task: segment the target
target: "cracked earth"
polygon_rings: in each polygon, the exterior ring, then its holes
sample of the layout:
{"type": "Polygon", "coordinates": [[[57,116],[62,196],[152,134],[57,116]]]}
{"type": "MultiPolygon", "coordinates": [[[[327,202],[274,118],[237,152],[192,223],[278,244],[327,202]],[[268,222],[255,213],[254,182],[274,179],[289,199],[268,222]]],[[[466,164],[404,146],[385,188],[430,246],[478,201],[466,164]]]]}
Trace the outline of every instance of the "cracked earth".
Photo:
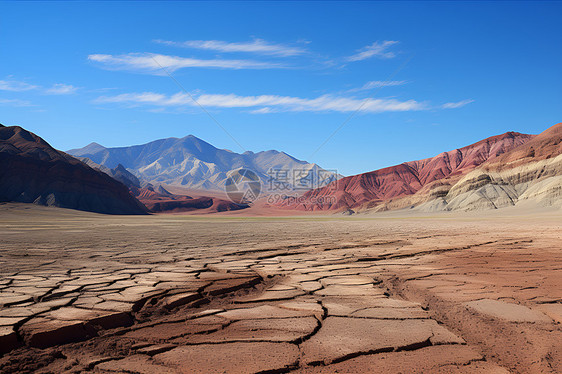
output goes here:
{"type": "Polygon", "coordinates": [[[364,218],[344,217],[258,218],[166,216],[118,217],[5,203],[0,209],[0,372],[82,373],[562,373],[562,238],[559,213],[520,217],[494,217],[458,216],[364,218]]]}

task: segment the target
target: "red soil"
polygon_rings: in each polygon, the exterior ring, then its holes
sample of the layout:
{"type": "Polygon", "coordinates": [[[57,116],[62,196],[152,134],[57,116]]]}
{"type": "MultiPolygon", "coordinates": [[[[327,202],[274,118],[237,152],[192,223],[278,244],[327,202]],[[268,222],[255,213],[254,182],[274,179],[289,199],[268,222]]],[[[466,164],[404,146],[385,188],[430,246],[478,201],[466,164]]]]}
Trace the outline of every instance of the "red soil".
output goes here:
{"type": "Polygon", "coordinates": [[[212,213],[228,211],[239,210],[249,207],[245,205],[239,205],[227,200],[211,197],[204,196],[200,197],[193,197],[185,195],[178,195],[170,193],[164,194],[157,192],[151,187],[146,187],[142,188],[131,188],[132,193],[153,213],[174,213],[187,212],[212,213]]]}

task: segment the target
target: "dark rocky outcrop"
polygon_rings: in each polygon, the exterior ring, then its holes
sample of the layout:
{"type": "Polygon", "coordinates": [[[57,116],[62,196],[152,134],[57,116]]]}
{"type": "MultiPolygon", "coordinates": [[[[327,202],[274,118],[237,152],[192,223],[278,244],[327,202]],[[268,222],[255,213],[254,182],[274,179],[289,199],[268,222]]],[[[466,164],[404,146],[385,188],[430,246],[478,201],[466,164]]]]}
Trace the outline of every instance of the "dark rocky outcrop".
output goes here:
{"type": "Polygon", "coordinates": [[[81,161],[63,152],[56,150],[40,137],[18,126],[2,127],[0,129],[0,201],[20,202],[74,209],[109,214],[145,214],[147,210],[141,203],[132,196],[126,186],[107,175],[86,165],[81,161]]]}

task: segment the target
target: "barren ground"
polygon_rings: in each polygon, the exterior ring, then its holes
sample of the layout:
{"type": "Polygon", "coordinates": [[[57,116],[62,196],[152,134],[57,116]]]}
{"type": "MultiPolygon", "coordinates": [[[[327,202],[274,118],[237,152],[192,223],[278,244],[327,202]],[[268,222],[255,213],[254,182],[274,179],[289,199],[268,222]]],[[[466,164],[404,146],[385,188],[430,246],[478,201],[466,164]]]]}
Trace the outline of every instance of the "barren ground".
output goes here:
{"type": "Polygon", "coordinates": [[[249,218],[234,216],[175,216],[120,217],[5,203],[0,206],[0,352],[0,372],[205,373],[562,373],[562,212],[515,214],[436,215],[425,217],[376,216],[341,217],[249,218]]]}

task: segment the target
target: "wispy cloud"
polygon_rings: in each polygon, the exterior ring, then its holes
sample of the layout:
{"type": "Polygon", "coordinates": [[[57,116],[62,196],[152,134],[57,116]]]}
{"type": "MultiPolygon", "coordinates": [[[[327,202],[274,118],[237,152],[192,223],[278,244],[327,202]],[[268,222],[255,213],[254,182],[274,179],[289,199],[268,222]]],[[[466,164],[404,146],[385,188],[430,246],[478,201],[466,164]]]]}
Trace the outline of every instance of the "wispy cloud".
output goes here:
{"type": "Polygon", "coordinates": [[[271,43],[261,39],[256,39],[249,42],[230,42],[215,40],[193,40],[180,42],[163,40],[158,39],[154,42],[167,45],[186,48],[190,48],[206,50],[229,53],[241,52],[261,54],[286,57],[291,56],[301,55],[307,52],[304,48],[297,47],[280,44],[271,43]]]}
{"type": "Polygon", "coordinates": [[[264,107],[262,108],[261,108],[249,111],[249,113],[256,114],[263,114],[274,113],[278,111],[269,107],[264,107]]]}
{"type": "Polygon", "coordinates": [[[76,92],[79,88],[72,85],[71,85],[59,83],[60,84],[55,84],[50,88],[45,90],[45,92],[49,94],[60,95],[72,94],[76,92]]]}
{"type": "Polygon", "coordinates": [[[40,87],[23,82],[14,80],[0,80],[0,90],[11,91],[15,91],[15,92],[32,90],[37,89],[40,87]]]}
{"type": "Polygon", "coordinates": [[[13,99],[6,99],[0,98],[0,105],[8,106],[21,107],[29,107],[34,105],[30,102],[25,100],[13,99]]]}
{"type": "Polygon", "coordinates": [[[384,59],[394,58],[396,55],[394,52],[388,51],[389,47],[390,47],[398,43],[398,41],[385,41],[381,42],[376,42],[361,49],[357,51],[357,53],[347,58],[347,61],[351,61],[351,62],[364,60],[373,57],[384,59]]]}
{"type": "Polygon", "coordinates": [[[398,86],[404,85],[408,83],[407,81],[370,81],[366,83],[361,87],[348,90],[348,92],[355,92],[369,90],[376,88],[381,88],[385,87],[398,86]]]}
{"type": "Polygon", "coordinates": [[[208,68],[231,69],[259,69],[280,68],[285,67],[281,64],[249,60],[213,59],[198,59],[158,54],[142,53],[132,53],[120,55],[98,54],[92,54],[88,56],[88,60],[102,64],[105,68],[117,70],[131,70],[139,72],[144,72],[162,75],[161,67],[165,68],[169,71],[174,71],[183,68],[208,68]]]}
{"type": "MultiPolygon", "coordinates": [[[[394,99],[362,99],[325,95],[312,99],[296,97],[275,95],[241,96],[233,94],[202,94],[194,97],[202,107],[217,108],[255,108],[251,113],[266,113],[283,111],[304,112],[320,112],[324,111],[345,112],[356,112],[360,107],[362,112],[374,113],[421,110],[427,109],[425,104],[414,100],[402,101],[394,99]]],[[[128,105],[179,106],[192,106],[196,105],[188,94],[178,93],[171,96],[150,92],[131,93],[108,97],[104,96],[94,100],[98,103],[120,103],[128,105]]]]}
{"type": "Polygon", "coordinates": [[[446,109],[453,109],[462,107],[471,103],[475,101],[471,99],[467,99],[457,102],[452,102],[446,103],[441,106],[441,108],[446,109]]]}
{"type": "Polygon", "coordinates": [[[30,84],[25,82],[14,80],[0,80],[0,90],[10,91],[14,92],[33,91],[31,90],[38,91],[39,93],[63,95],[64,94],[72,94],[76,92],[79,88],[72,85],[59,83],[53,85],[49,88],[44,88],[43,86],[30,84]]]}

